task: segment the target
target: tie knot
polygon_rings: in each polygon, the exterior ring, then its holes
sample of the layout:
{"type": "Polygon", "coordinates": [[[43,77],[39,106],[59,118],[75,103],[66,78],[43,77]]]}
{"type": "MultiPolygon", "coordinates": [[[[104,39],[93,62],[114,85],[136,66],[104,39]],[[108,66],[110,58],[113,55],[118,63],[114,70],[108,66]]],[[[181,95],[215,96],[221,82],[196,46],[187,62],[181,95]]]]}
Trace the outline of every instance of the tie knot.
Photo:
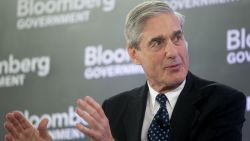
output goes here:
{"type": "Polygon", "coordinates": [[[167,96],[166,98],[165,94],[158,94],[156,98],[156,99],[160,104],[161,107],[165,107],[166,106],[167,96]]]}

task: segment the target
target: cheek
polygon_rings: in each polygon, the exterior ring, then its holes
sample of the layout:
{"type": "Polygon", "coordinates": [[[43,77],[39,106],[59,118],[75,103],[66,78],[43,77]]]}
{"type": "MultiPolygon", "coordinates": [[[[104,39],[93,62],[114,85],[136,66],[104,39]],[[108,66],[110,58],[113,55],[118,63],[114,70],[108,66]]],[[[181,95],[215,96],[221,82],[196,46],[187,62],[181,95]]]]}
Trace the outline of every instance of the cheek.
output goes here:
{"type": "Polygon", "coordinates": [[[188,67],[189,63],[189,58],[187,50],[183,50],[179,53],[181,54],[179,55],[182,60],[182,61],[185,65],[186,66],[188,67]]]}
{"type": "Polygon", "coordinates": [[[161,62],[159,58],[153,57],[148,57],[147,59],[143,60],[144,64],[141,66],[143,66],[145,71],[147,71],[148,74],[153,75],[157,75],[161,73],[160,70],[161,72],[161,62]]]}
{"type": "Polygon", "coordinates": [[[189,66],[189,56],[186,52],[185,54],[185,59],[184,57],[185,64],[188,69],[189,66]]]}
{"type": "Polygon", "coordinates": [[[148,69],[146,70],[152,72],[150,73],[154,73],[156,72],[160,73],[160,72],[162,69],[163,63],[164,65],[164,61],[166,58],[166,57],[164,52],[150,53],[145,53],[144,51],[144,56],[141,57],[140,60],[141,58],[142,66],[145,68],[143,69],[148,69]]]}
{"type": "Polygon", "coordinates": [[[165,56],[164,55],[160,56],[162,55],[156,55],[153,59],[153,57],[149,60],[151,60],[151,65],[153,70],[161,69],[159,70],[161,70],[163,66],[165,58],[165,56]]]}

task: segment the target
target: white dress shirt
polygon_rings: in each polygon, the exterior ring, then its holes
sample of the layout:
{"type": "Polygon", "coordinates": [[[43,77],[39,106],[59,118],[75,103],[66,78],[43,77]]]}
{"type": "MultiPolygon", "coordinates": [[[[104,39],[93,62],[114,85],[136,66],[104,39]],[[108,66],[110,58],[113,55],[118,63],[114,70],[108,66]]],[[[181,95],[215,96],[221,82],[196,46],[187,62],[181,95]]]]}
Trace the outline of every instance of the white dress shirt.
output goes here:
{"type": "MultiPolygon", "coordinates": [[[[148,129],[150,125],[152,120],[153,120],[154,116],[157,112],[160,107],[160,104],[155,100],[157,95],[160,93],[156,91],[149,85],[148,81],[147,84],[149,88],[149,95],[147,99],[147,101],[145,113],[142,129],[141,137],[141,141],[148,141],[147,136],[148,129]]],[[[169,116],[170,119],[172,115],[172,113],[178,98],[181,92],[185,85],[186,80],[184,80],[180,86],[179,86],[175,89],[166,93],[165,94],[168,99],[168,100],[166,103],[167,109],[169,116]]]]}

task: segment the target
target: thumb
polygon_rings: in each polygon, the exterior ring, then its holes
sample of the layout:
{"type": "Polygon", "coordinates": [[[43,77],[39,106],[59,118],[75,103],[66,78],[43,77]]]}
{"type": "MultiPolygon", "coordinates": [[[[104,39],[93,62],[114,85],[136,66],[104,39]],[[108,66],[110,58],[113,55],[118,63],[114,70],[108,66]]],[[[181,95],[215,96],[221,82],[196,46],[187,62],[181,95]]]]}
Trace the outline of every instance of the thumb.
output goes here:
{"type": "Polygon", "coordinates": [[[45,118],[43,119],[42,119],[38,126],[38,130],[40,135],[42,138],[46,138],[50,137],[48,133],[47,124],[48,124],[48,120],[49,119],[45,118]]]}

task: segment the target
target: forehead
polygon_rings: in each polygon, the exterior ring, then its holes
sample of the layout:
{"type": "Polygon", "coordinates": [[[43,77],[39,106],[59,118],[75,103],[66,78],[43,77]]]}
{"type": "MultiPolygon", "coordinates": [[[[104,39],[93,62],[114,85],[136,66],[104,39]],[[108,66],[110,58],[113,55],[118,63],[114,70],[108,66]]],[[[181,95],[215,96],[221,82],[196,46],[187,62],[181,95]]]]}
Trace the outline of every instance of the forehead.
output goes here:
{"type": "Polygon", "coordinates": [[[181,28],[180,22],[178,19],[174,14],[170,13],[164,13],[150,18],[144,23],[144,27],[142,31],[141,41],[146,39],[151,38],[158,36],[164,36],[168,37],[169,36],[175,32],[182,29],[181,28]]]}

